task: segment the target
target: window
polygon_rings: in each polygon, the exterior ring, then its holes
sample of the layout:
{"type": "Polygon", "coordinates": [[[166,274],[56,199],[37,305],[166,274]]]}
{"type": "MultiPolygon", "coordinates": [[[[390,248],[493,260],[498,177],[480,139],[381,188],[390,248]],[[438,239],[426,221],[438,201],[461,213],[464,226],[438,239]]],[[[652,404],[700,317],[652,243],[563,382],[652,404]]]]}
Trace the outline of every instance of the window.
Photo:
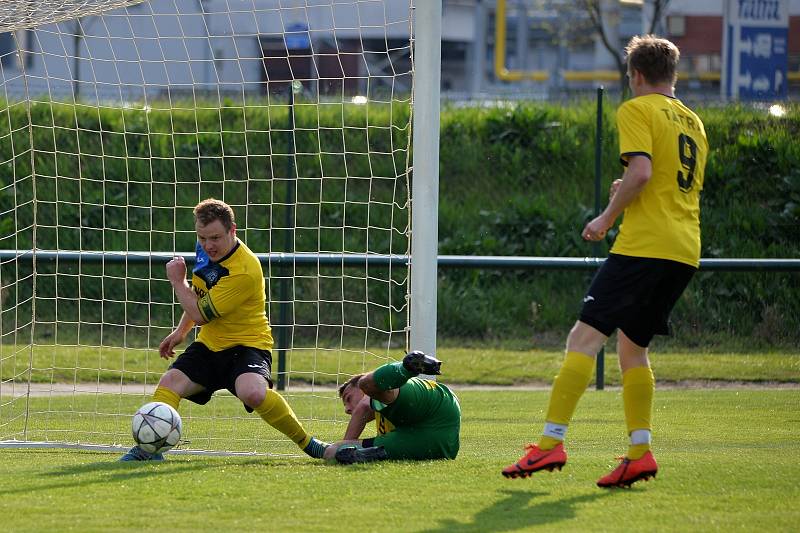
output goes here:
{"type": "Polygon", "coordinates": [[[16,49],[13,37],[11,33],[7,32],[5,33],[0,33],[0,62],[4,68],[12,65],[16,57],[16,49]]]}
{"type": "Polygon", "coordinates": [[[670,36],[675,37],[681,37],[685,36],[686,32],[686,21],[685,16],[679,15],[672,16],[667,16],[667,29],[670,36]]]}

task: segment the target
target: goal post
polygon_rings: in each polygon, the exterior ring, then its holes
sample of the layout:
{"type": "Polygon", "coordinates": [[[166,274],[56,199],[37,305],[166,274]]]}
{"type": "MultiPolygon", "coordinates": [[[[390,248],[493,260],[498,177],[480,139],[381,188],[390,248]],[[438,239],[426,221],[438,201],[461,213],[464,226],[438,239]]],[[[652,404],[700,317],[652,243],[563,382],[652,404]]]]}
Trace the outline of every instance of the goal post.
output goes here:
{"type": "MultiPolygon", "coordinates": [[[[192,207],[203,198],[217,197],[234,207],[238,235],[260,258],[265,274],[269,316],[274,329],[273,378],[310,432],[331,440],[343,436],[345,417],[335,388],[354,374],[400,357],[409,348],[435,351],[439,63],[441,3],[388,0],[23,0],[0,3],[0,446],[48,446],[120,449],[130,447],[130,420],[137,407],[147,401],[168,363],[158,357],[158,345],[177,323],[181,314],[163,267],[174,254],[192,261],[195,241],[192,207]]],[[[185,421],[181,452],[293,454],[297,449],[223,390],[205,407],[182,401],[179,409],[185,421]]]]}
{"type": "Polygon", "coordinates": [[[413,146],[414,154],[414,176],[412,194],[412,251],[411,306],[411,349],[418,350],[431,354],[436,354],[438,225],[439,145],[440,113],[441,29],[442,3],[438,1],[421,2],[417,9],[416,25],[415,60],[414,109],[414,126],[413,146]]]}

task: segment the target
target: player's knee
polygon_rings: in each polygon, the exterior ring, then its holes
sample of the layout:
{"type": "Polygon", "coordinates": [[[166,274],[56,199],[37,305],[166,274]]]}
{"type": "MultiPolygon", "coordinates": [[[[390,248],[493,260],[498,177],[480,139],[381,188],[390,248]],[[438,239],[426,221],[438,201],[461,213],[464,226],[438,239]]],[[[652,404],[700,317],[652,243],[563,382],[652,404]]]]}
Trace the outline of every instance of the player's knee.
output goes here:
{"type": "Polygon", "coordinates": [[[180,394],[188,380],[183,373],[178,370],[173,368],[164,373],[159,381],[159,386],[164,387],[180,394]]]}
{"type": "Polygon", "coordinates": [[[602,333],[591,326],[582,322],[578,321],[571,330],[567,338],[566,347],[567,351],[576,351],[587,355],[593,358],[598,353],[605,343],[607,337],[602,333]]]}
{"type": "Polygon", "coordinates": [[[237,391],[237,397],[246,405],[251,408],[255,409],[263,403],[266,396],[266,389],[252,388],[249,387],[244,390],[237,391]]]}

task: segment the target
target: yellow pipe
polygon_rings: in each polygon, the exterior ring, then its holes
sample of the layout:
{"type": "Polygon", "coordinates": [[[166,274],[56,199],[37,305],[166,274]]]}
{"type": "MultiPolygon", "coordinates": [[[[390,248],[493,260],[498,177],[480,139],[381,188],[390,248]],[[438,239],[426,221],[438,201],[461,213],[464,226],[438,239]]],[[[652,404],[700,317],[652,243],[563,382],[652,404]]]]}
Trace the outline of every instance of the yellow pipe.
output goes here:
{"type": "MultiPolygon", "coordinates": [[[[701,72],[696,75],[697,79],[704,81],[720,81],[722,75],[718,72],[701,72]]],[[[685,77],[684,75],[679,77],[685,77]]]]}
{"type": "Polygon", "coordinates": [[[545,81],[549,79],[549,72],[541,70],[528,71],[516,70],[510,70],[506,68],[505,64],[506,22],[506,0],[496,0],[494,71],[496,78],[507,81],[520,81],[524,80],[545,81]]]}
{"type": "Polygon", "coordinates": [[[594,71],[563,71],[563,77],[565,81],[620,81],[620,72],[613,70],[596,70],[594,71]]]}

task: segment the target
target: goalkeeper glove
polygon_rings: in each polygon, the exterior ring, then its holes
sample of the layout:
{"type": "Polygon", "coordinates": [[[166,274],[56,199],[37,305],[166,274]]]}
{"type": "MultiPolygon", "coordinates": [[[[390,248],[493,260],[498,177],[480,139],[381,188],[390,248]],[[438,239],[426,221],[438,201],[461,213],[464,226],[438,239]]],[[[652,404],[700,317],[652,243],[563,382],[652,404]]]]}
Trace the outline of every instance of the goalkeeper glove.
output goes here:
{"type": "Polygon", "coordinates": [[[437,375],[441,374],[440,369],[442,362],[432,356],[429,356],[420,351],[412,351],[405,356],[402,363],[403,367],[409,372],[414,375],[422,374],[431,375],[437,375]]]}

